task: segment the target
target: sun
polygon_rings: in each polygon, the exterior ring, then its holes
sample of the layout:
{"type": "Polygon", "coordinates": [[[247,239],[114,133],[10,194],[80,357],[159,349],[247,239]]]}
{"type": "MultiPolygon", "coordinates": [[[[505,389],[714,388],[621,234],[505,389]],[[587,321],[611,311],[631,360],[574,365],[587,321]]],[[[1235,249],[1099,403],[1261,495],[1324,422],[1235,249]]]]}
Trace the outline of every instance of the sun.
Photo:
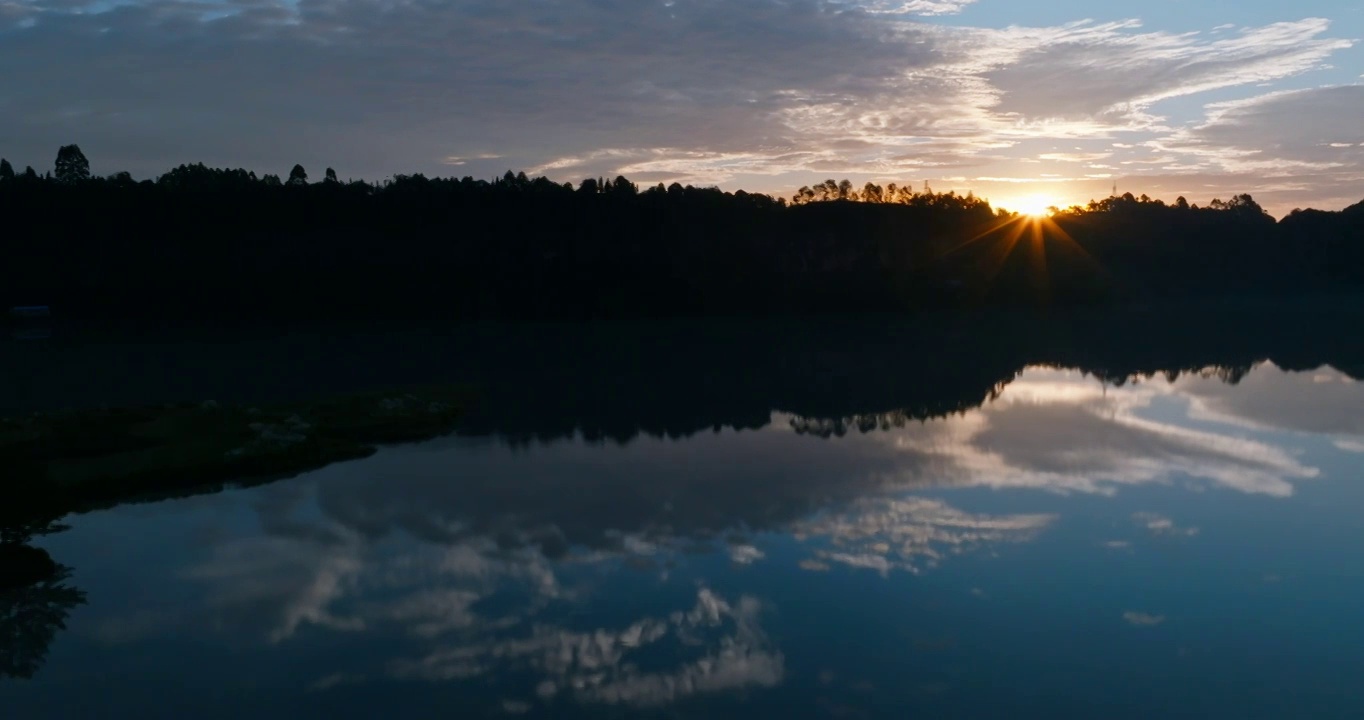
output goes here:
{"type": "Polygon", "coordinates": [[[1044,291],[1049,285],[1048,256],[1059,252],[1067,256],[1067,262],[1077,259],[1095,269],[1099,267],[1097,263],[1082,246],[1077,243],[1053,216],[1059,206],[1054,197],[1043,195],[1032,195],[1001,203],[1001,209],[1012,211],[1000,214],[984,231],[947,249],[943,255],[950,255],[974,247],[979,251],[975,257],[983,263],[988,283],[997,276],[1011,257],[1022,256],[1032,285],[1044,291]]]}
{"type": "Polygon", "coordinates": [[[1053,198],[1041,195],[1033,195],[1019,198],[1007,204],[1009,208],[1024,215],[1036,218],[1048,217],[1052,214],[1051,208],[1057,205],[1053,198]]]}

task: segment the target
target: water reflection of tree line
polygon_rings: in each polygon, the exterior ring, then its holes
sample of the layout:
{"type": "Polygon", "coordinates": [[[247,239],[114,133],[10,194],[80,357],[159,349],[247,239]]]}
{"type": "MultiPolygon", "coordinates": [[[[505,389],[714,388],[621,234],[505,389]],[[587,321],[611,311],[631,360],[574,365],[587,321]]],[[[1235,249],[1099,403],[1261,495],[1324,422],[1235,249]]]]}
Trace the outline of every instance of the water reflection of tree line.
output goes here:
{"type": "Polygon", "coordinates": [[[484,392],[462,426],[469,435],[495,435],[514,445],[580,436],[589,441],[628,442],[637,436],[680,437],[721,428],[754,429],[767,425],[774,411],[799,417],[798,429],[829,437],[851,428],[870,430],[963,413],[989,402],[1028,366],[1076,368],[1104,383],[1119,385],[1135,379],[1163,376],[1170,381],[1188,373],[1211,374],[1234,385],[1257,364],[1267,360],[1286,370],[1308,370],[1328,364],[1355,378],[1364,378],[1364,339],[1342,330],[1364,321],[1364,311],[1339,305],[1308,309],[1273,308],[1227,309],[1184,307],[1135,312],[1033,313],[987,313],[898,320],[874,319],[796,325],[766,324],[743,331],[732,327],[684,332],[639,330],[602,338],[569,336],[535,349],[533,336],[489,339],[477,356],[456,361],[484,392]]]}
{"type": "MultiPolygon", "coordinates": [[[[955,407],[948,408],[920,406],[901,408],[885,412],[859,413],[844,417],[815,417],[793,416],[788,421],[793,430],[800,434],[826,438],[841,437],[853,431],[864,433],[902,429],[912,424],[953,415],[962,415],[997,399],[1008,386],[1008,382],[1001,382],[989,390],[980,402],[964,400],[955,407]]],[[[1182,377],[1190,375],[1206,378],[1214,378],[1231,385],[1237,385],[1254,367],[1249,365],[1237,366],[1213,366],[1201,368],[1174,369],[1155,372],[1135,372],[1127,374],[1114,374],[1105,370],[1082,370],[1083,374],[1104,384],[1120,388],[1131,382],[1150,380],[1159,377],[1172,384],[1182,377]]],[[[1066,366],[1056,365],[1059,370],[1066,366]]]]}
{"type": "MultiPolygon", "coordinates": [[[[1357,379],[1364,379],[1364,338],[1344,330],[1359,326],[1362,312],[1344,305],[1295,309],[1236,310],[1186,307],[1181,312],[1003,313],[958,314],[905,319],[868,318],[789,323],[533,328],[514,331],[486,328],[423,339],[427,375],[404,380],[460,379],[478,385],[480,400],[462,426],[469,435],[494,435],[512,445],[578,436],[625,443],[641,435],[680,437],[723,427],[754,429],[770,424],[774,410],[788,414],[796,431],[823,437],[887,429],[970,411],[998,396],[1026,366],[1072,367],[1113,385],[1161,374],[1170,381],[1192,371],[1235,384],[1264,359],[1293,371],[1329,364],[1357,379]]],[[[6,581],[0,595],[0,642],[6,675],[31,677],[71,609],[85,601],[83,593],[67,584],[70,571],[27,543],[35,535],[60,529],[55,519],[84,506],[78,498],[44,500],[11,493],[0,506],[0,545],[18,561],[0,564],[14,569],[26,563],[31,575],[6,581]]],[[[394,352],[375,359],[373,373],[389,382],[413,356],[394,352]]],[[[326,365],[300,362],[294,367],[313,371],[326,365]]]]}
{"type": "MultiPolygon", "coordinates": [[[[852,427],[867,430],[962,413],[990,401],[1026,367],[1039,365],[1076,368],[1114,385],[1134,377],[1214,369],[1232,383],[1257,363],[1269,359],[1285,369],[1311,369],[1327,363],[1354,377],[1364,377],[1364,338],[1342,330],[1364,322],[1364,310],[1339,303],[1301,307],[1222,308],[1182,305],[1145,311],[995,312],[934,314],[909,318],[865,317],[776,322],[716,322],[461,328],[387,343],[382,335],[347,345],[321,335],[314,347],[288,347],[289,357],[269,373],[268,383],[311,398],[367,390],[376,384],[467,383],[479,389],[476,400],[460,422],[464,434],[494,436],[515,445],[581,436],[589,441],[625,443],[640,435],[677,438],[722,428],[755,429],[768,425],[775,411],[802,419],[798,425],[815,435],[835,435],[852,427]]],[[[63,396],[61,388],[78,369],[84,383],[118,392],[132,384],[139,404],[198,401],[278,402],[286,398],[250,397],[261,391],[260,355],[273,352],[269,340],[236,361],[251,367],[225,365],[216,346],[197,342],[164,346],[185,356],[164,361],[166,368],[193,367],[209,378],[201,391],[159,385],[128,367],[147,363],[145,351],[119,362],[101,358],[74,368],[45,353],[31,365],[35,395],[63,398],[53,402],[122,405],[117,398],[63,396]],[[64,370],[43,376],[43,366],[64,370]]]]}
{"type": "Polygon", "coordinates": [[[33,677],[45,660],[50,644],[60,630],[64,629],[68,612],[87,601],[84,592],[68,584],[73,569],[55,562],[46,551],[29,544],[35,535],[56,532],[66,528],[50,518],[0,518],[0,678],[7,677],[25,679],[33,677]]]}

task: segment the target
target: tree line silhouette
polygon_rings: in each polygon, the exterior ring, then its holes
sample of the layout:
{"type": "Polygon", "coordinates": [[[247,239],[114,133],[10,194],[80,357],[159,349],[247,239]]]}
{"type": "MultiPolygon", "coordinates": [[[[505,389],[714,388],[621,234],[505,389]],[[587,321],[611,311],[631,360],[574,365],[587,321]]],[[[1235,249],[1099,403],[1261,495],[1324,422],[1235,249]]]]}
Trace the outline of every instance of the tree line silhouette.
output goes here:
{"type": "Polygon", "coordinates": [[[1277,223],[1248,194],[1202,206],[1122,195],[1066,209],[1041,222],[993,209],[983,198],[902,186],[825,181],[787,198],[673,184],[642,188],[625,178],[589,178],[575,186],[510,172],[494,180],[399,175],[378,183],[341,179],[329,167],[317,183],[297,164],[287,177],[183,164],[153,180],[135,181],[127,172],[97,178],[77,145],[61,147],[52,171],[42,174],[0,160],[0,212],[5,260],[0,266],[0,304],[48,304],[64,315],[163,316],[205,321],[276,317],[305,318],[403,314],[439,317],[600,317],[861,311],[989,304],[1077,304],[1241,294],[1264,295],[1364,288],[1364,202],[1338,212],[1296,211],[1277,223]]]}

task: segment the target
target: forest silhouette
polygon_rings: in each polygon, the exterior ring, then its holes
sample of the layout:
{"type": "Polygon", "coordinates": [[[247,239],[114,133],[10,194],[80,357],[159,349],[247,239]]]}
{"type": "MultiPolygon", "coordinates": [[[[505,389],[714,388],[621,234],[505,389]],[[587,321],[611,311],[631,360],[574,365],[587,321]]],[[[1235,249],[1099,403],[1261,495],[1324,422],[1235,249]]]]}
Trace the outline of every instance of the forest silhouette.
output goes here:
{"type": "Polygon", "coordinates": [[[585,180],[576,186],[509,172],[495,181],[400,175],[382,182],[342,181],[330,167],[317,182],[298,164],[287,177],[184,164],[152,180],[136,181],[127,173],[95,178],[78,146],[61,147],[53,171],[41,174],[0,162],[0,215],[3,219],[5,263],[0,264],[0,305],[46,305],[62,316],[160,318],[207,323],[282,317],[299,320],[399,315],[438,318],[588,318],[674,315],[792,314],[992,305],[1110,304],[1230,296],[1283,296],[1364,289],[1364,202],[1336,212],[1299,210],[1276,222],[1248,194],[1200,205],[1124,195],[1065,209],[1044,220],[1007,213],[974,196],[828,180],[787,197],[679,185],[640,187],[623,177],[585,180]]]}

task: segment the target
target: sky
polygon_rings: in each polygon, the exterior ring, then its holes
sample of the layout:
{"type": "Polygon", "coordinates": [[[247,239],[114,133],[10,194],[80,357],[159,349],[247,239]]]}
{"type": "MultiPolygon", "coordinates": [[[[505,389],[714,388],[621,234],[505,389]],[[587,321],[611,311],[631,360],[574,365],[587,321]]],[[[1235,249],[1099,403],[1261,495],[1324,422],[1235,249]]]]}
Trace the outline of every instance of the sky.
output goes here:
{"type": "Polygon", "coordinates": [[[1277,216],[1298,207],[1341,208],[1364,198],[1364,3],[1341,0],[1152,0],[1137,4],[1041,0],[248,0],[0,0],[0,154],[19,168],[50,169],[60,144],[79,143],[97,175],[125,171],[146,179],[187,161],[282,174],[299,162],[316,178],[332,166],[341,178],[377,180],[400,173],[491,178],[513,168],[563,181],[622,174],[641,184],[679,182],[784,195],[827,178],[897,183],[974,192],[1008,208],[1046,199],[1063,206],[1122,191],[1201,203],[1247,191],[1277,216]]]}

